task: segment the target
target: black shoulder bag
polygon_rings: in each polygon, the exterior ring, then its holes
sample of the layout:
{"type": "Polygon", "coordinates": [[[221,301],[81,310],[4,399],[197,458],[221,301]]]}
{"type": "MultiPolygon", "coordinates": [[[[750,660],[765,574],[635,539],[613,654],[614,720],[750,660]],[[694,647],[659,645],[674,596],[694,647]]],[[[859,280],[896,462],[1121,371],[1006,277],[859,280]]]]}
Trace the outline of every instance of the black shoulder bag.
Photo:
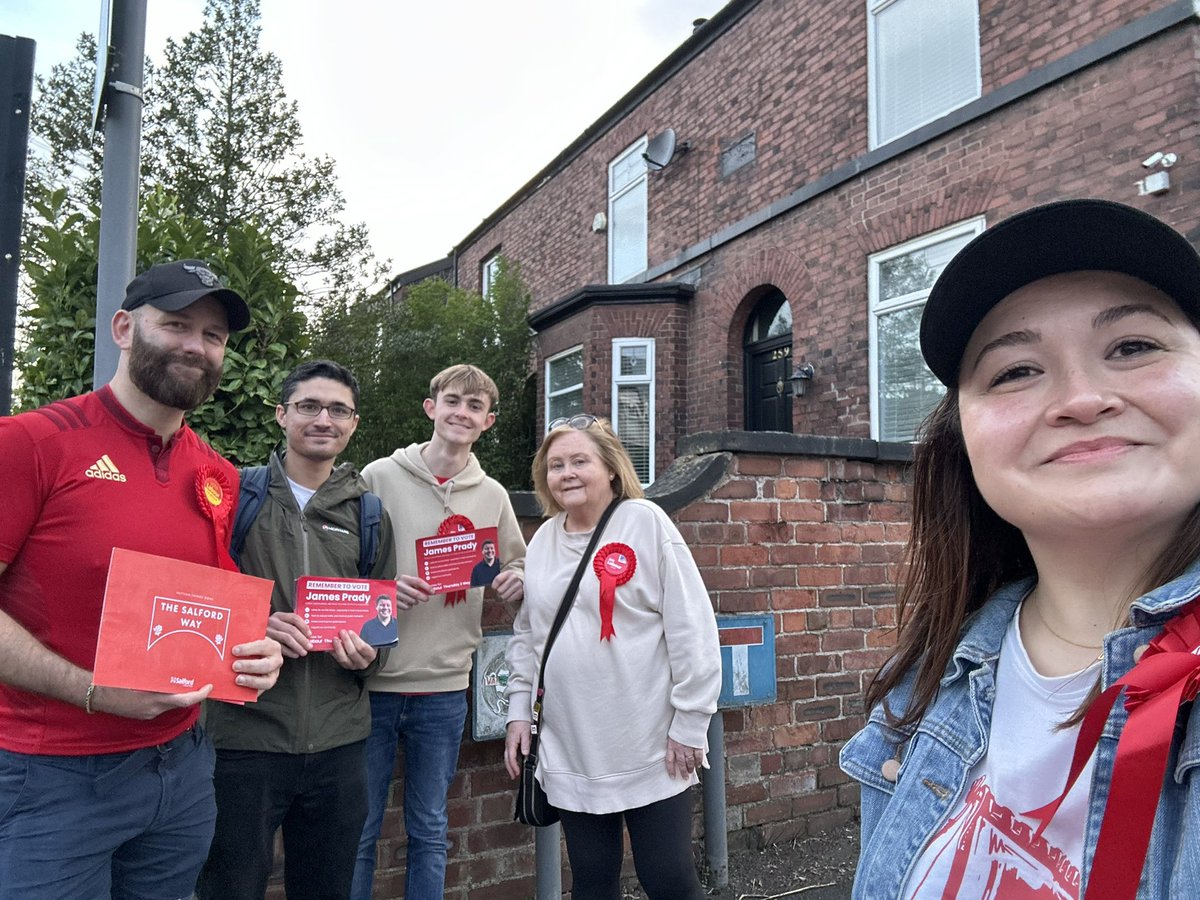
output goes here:
{"type": "Polygon", "coordinates": [[[534,776],[538,759],[539,729],[544,693],[544,679],[549,652],[571,608],[584,573],[588,567],[605,526],[622,498],[616,498],[608,506],[597,523],[589,543],[566,591],[548,635],[542,657],[535,700],[533,705],[529,753],[524,758],[517,791],[514,820],[531,826],[544,827],[559,822],[559,811],[549,803],[545,792],[534,776]]]}

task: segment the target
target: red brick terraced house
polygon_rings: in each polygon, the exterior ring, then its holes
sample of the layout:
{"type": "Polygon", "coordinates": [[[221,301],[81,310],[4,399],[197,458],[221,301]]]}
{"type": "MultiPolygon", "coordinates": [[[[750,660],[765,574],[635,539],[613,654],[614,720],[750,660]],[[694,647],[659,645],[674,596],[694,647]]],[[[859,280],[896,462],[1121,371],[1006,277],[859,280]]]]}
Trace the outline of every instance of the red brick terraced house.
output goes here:
{"type": "MultiPolygon", "coordinates": [[[[854,819],[858,793],[837,768],[837,751],[862,718],[861,690],[890,647],[896,567],[906,534],[909,443],[941,389],[920,360],[915,335],[925,295],[947,260],[977,232],[1030,205],[1067,197],[1100,196],[1135,205],[1200,239],[1200,14],[1192,0],[1098,0],[1086,4],[1016,0],[732,0],[455,247],[448,266],[459,286],[484,290],[499,257],[517,262],[532,294],[541,422],[580,410],[611,417],[655,499],[671,513],[695,554],[719,614],[769,613],[776,632],[776,702],[724,711],[728,845],[733,849],[784,840],[854,819]]],[[[532,897],[533,855],[531,830],[511,823],[511,784],[502,770],[500,742],[466,743],[451,801],[452,846],[447,897],[532,897]]],[[[377,897],[400,896],[404,855],[399,809],[390,810],[381,847],[377,897]]],[[[506,626],[506,612],[493,610],[490,626],[506,626]]],[[[526,502],[529,529],[536,525],[537,507],[526,502]]]]}

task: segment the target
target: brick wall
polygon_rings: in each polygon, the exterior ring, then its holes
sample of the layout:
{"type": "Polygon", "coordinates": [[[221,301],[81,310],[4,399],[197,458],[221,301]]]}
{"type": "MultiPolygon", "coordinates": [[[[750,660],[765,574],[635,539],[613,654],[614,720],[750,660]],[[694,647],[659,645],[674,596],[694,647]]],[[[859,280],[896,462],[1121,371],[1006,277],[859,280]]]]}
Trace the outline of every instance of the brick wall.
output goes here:
{"type": "MultiPolygon", "coordinates": [[[[730,457],[725,477],[701,498],[671,513],[694,554],[718,613],[770,613],[775,617],[778,700],[771,705],[724,711],[728,825],[730,849],[758,846],[821,830],[854,818],[858,792],[837,769],[837,750],[862,719],[861,696],[866,680],[887,656],[893,615],[894,563],[907,536],[908,489],[902,464],[819,457],[738,453],[730,457]]],[[[475,743],[466,739],[450,799],[450,856],[447,893],[448,898],[526,898],[533,894],[533,830],[511,822],[513,785],[502,768],[502,742],[475,743]]],[[[375,898],[395,898],[403,894],[404,837],[398,801],[404,785],[397,779],[384,825],[375,898]]],[[[489,626],[504,626],[513,610],[489,609],[489,626]]],[[[540,523],[524,520],[528,532],[540,523]]]]}
{"type": "MultiPolygon", "coordinates": [[[[661,275],[694,284],[673,383],[683,386],[657,408],[661,468],[675,438],[688,433],[744,428],[743,341],[745,322],[765,285],[783,290],[794,318],[792,358],[817,369],[807,397],[794,402],[795,432],[867,438],[870,433],[868,256],[977,215],[992,224],[1034,203],[1072,196],[1104,196],[1143,207],[1191,236],[1200,231],[1200,156],[1192,151],[1200,138],[1200,71],[1196,64],[1199,32],[1194,21],[1163,32],[891,159],[661,275]],[[1180,153],[1169,194],[1138,198],[1135,182],[1146,174],[1139,162],[1156,149],[1180,153]]],[[[650,263],[659,264],[866,152],[865,8],[851,4],[821,4],[816,12],[796,4],[766,0],[488,232],[460,250],[464,277],[479,268],[474,257],[497,246],[521,263],[538,311],[585,284],[605,281],[605,235],[590,232],[591,214],[603,209],[606,163],[639,135],[671,124],[694,148],[663,171],[649,175],[650,263]],[[722,146],[750,131],[756,133],[757,159],[722,179],[718,159],[722,146]],[[743,94],[726,86],[753,75],[743,94]]],[[[1110,2],[1064,7],[1028,2],[980,4],[984,95],[1168,5],[1164,2],[1110,2]]],[[[588,412],[609,413],[608,346],[589,345],[590,332],[582,326],[575,340],[585,344],[588,412]]],[[[540,360],[570,327],[566,321],[539,349],[540,360]]]]}
{"type": "MultiPolygon", "coordinates": [[[[692,148],[668,167],[649,176],[650,264],[660,263],[868,151],[867,5],[858,3],[797,3],[792,0],[764,0],[618,123],[600,135],[573,160],[492,227],[459,248],[458,274],[463,287],[478,287],[481,260],[496,249],[521,262],[523,275],[531,281],[536,310],[587,283],[606,283],[606,234],[590,230],[594,215],[607,209],[607,165],[638,138],[672,127],[692,148]],[[719,155],[726,146],[752,132],[756,137],[756,160],[722,178],[719,155]]],[[[1101,0],[1091,3],[1057,4],[1028,0],[982,0],[980,7],[980,57],[985,95],[1167,4],[1169,0],[1101,0]]],[[[1056,130],[1070,128],[1076,119],[1094,112],[1128,121],[1142,120],[1150,111],[1142,104],[1080,105],[1054,121],[1056,130]]],[[[1139,50],[1140,67],[1156,67],[1178,52],[1174,63],[1195,72],[1195,54],[1186,47],[1139,50]]],[[[1150,90],[1155,82],[1144,77],[1121,78],[1133,90],[1150,90]]],[[[514,190],[535,171],[512,173],[514,190]]],[[[1172,92],[1179,102],[1194,96],[1172,92]]],[[[1110,78],[1101,70],[1091,78],[1110,78]]]]}

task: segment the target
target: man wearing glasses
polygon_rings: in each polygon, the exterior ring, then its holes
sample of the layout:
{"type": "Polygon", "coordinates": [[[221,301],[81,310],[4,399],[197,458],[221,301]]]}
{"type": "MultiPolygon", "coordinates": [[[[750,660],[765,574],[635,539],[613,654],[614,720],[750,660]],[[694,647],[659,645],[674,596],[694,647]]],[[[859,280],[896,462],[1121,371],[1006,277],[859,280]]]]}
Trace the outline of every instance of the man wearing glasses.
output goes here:
{"type": "MultiPolygon", "coordinates": [[[[254,705],[209,704],[205,720],[218,752],[214,778],[218,811],[215,837],[196,893],[204,900],[262,900],[271,870],[275,830],[283,828],[286,891],[289,898],[346,898],[349,894],[358,844],[366,812],[365,747],[372,720],[366,681],[387,656],[350,629],[341,631],[329,652],[313,652],[309,626],[295,611],[295,580],[303,576],[395,578],[394,534],[384,511],[373,560],[359,560],[367,545],[360,541],[362,498],[368,488],[351,464],[334,465],[358,425],[359,385],[350,370],[330,360],[315,360],[300,365],[285,378],[275,416],[284,434],[284,446],[269,462],[266,494],[241,546],[233,547],[243,572],[275,580],[267,634],[281,643],[285,660],[276,688],[254,705]]],[[[249,470],[243,473],[243,486],[255,480],[249,470]]],[[[244,487],[241,503],[251,502],[244,487]]]]}

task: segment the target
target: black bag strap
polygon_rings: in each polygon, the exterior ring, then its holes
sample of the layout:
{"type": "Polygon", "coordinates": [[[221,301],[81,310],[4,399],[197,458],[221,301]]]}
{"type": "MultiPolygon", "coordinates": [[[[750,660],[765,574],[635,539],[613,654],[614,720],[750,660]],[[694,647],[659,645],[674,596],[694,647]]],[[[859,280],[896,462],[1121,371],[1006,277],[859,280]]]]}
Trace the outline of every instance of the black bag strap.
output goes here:
{"type": "Polygon", "coordinates": [[[589,565],[603,531],[612,514],[623,498],[617,497],[609,504],[598,521],[593,531],[592,536],[562,600],[548,635],[540,666],[537,691],[533,706],[533,720],[531,724],[531,736],[530,754],[535,754],[538,742],[538,725],[541,715],[544,692],[544,678],[548,656],[552,646],[572,606],[584,573],[589,565]]]}

